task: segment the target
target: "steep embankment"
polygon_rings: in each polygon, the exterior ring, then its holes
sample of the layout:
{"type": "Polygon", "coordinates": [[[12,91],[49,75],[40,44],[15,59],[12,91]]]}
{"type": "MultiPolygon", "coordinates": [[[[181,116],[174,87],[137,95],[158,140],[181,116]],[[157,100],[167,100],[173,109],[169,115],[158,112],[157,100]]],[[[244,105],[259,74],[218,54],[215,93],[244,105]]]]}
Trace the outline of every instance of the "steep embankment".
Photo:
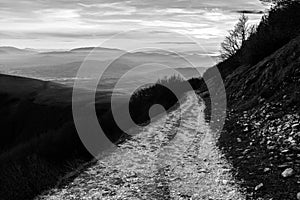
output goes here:
{"type": "Polygon", "coordinates": [[[236,175],[239,180],[243,181],[242,185],[246,187],[248,191],[248,199],[255,199],[261,198],[266,199],[297,199],[297,195],[300,191],[300,117],[299,113],[300,109],[300,37],[297,37],[270,56],[253,66],[241,66],[225,77],[225,82],[229,108],[225,127],[219,141],[219,145],[236,170],[236,175]]]}

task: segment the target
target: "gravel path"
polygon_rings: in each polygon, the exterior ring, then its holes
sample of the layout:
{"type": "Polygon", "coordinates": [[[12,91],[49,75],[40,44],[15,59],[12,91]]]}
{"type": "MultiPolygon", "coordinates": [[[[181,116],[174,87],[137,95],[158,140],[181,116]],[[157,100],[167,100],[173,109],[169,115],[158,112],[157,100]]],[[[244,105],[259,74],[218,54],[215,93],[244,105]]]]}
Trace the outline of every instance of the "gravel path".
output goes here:
{"type": "Polygon", "coordinates": [[[188,94],[185,102],[177,109],[142,129],[139,134],[124,143],[116,150],[109,155],[100,160],[94,165],[88,168],[70,183],[62,188],[52,190],[36,199],[117,199],[122,200],[131,199],[129,200],[142,199],[148,200],[155,199],[193,199],[230,200],[245,199],[243,194],[239,190],[238,186],[232,178],[229,164],[223,158],[216,146],[216,136],[211,132],[204,119],[203,106],[195,95],[188,94]]]}

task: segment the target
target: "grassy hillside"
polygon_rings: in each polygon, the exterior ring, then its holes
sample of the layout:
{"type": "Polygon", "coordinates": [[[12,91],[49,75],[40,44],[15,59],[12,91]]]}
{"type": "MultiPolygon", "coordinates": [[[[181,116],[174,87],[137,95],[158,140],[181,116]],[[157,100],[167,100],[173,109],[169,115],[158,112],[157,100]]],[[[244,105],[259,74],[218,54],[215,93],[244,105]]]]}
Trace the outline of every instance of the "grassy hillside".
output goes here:
{"type": "MultiPolygon", "coordinates": [[[[72,89],[58,84],[31,79],[5,75],[0,75],[0,119],[1,129],[0,152],[0,199],[29,199],[43,190],[54,185],[60,177],[80,164],[90,158],[88,154],[82,145],[77,135],[73,122],[71,107],[71,101],[72,89]]],[[[109,108],[103,97],[109,94],[97,94],[101,100],[101,109],[98,109],[99,113],[105,113],[109,108]]],[[[109,98],[105,99],[108,103],[109,98]]]]}

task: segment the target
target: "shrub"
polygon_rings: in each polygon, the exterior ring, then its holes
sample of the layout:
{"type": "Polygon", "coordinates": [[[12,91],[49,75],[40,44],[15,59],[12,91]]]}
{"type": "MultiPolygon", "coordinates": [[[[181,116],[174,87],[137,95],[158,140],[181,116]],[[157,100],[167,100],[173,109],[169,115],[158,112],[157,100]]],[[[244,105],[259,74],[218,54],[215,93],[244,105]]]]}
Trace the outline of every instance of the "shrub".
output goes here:
{"type": "Polygon", "coordinates": [[[188,81],[183,80],[180,76],[172,76],[169,78],[161,79],[155,84],[149,87],[142,88],[136,91],[131,97],[129,107],[131,116],[134,122],[138,124],[143,124],[151,119],[148,114],[149,110],[153,105],[158,104],[163,106],[165,110],[167,110],[174,106],[178,102],[179,98],[183,96],[185,92],[186,92],[190,89],[190,85],[188,81]]]}
{"type": "Polygon", "coordinates": [[[255,32],[252,33],[249,38],[245,43],[242,49],[243,53],[243,64],[255,64],[273,53],[281,47],[286,44],[292,39],[299,35],[300,31],[300,11],[300,1],[282,1],[282,2],[271,8],[268,14],[263,17],[255,32]]]}

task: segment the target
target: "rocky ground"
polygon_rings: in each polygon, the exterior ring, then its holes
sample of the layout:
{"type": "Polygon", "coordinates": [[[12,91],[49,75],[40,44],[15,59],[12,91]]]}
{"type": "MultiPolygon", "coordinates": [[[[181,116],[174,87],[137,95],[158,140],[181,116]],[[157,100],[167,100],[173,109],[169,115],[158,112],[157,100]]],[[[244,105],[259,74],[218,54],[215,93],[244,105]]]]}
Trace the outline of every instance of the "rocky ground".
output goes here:
{"type": "Polygon", "coordinates": [[[242,187],[247,189],[247,199],[288,200],[300,199],[300,106],[299,102],[300,96],[300,38],[299,36],[254,66],[241,66],[229,75],[225,79],[228,106],[227,119],[218,144],[227,159],[233,166],[236,172],[236,178],[241,181],[242,187]]]}
{"type": "Polygon", "coordinates": [[[177,109],[147,126],[131,139],[120,145],[114,152],[98,161],[92,166],[88,168],[68,184],[49,191],[36,199],[131,199],[199,199],[230,200],[245,199],[245,196],[238,186],[232,175],[232,168],[226,161],[216,146],[217,136],[211,132],[207,124],[205,123],[203,111],[204,107],[196,95],[189,94],[183,104],[177,109]]]}
{"type": "Polygon", "coordinates": [[[222,135],[219,144],[228,159],[232,164],[236,171],[236,177],[241,181],[241,185],[247,189],[247,195],[248,199],[271,199],[275,200],[292,199],[300,199],[300,116],[298,112],[292,113],[283,112],[280,103],[267,103],[251,110],[240,112],[230,112],[222,135]]]}

